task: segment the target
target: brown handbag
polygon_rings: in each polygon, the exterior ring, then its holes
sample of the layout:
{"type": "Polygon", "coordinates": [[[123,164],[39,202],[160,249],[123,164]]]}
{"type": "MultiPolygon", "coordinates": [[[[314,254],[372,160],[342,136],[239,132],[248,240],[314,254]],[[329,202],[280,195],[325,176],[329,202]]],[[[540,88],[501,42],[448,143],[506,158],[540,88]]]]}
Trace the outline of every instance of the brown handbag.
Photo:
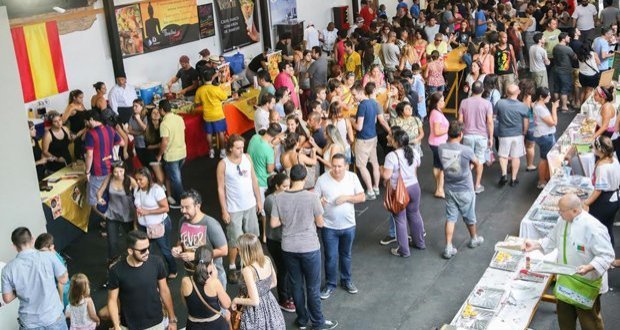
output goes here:
{"type": "Polygon", "coordinates": [[[399,164],[399,173],[395,188],[391,184],[391,179],[387,180],[386,187],[387,187],[384,199],[384,206],[390,213],[397,214],[403,211],[407,206],[410,200],[410,198],[403,180],[402,177],[402,166],[400,161],[400,157],[396,154],[399,164]]]}
{"type": "Polygon", "coordinates": [[[231,310],[231,317],[230,322],[231,330],[238,330],[240,329],[240,325],[243,312],[243,307],[238,305],[236,310],[231,310]]]}

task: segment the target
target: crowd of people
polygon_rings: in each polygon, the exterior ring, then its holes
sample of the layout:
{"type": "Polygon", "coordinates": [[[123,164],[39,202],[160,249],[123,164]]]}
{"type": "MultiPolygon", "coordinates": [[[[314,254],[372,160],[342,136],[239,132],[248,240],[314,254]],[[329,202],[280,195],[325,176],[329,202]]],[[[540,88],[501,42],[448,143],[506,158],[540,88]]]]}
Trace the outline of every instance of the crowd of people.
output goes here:
{"type": "MultiPolygon", "coordinates": [[[[181,172],[186,156],[184,123],[165,99],[148,108],[120,73],[106,99],[106,84],[97,82],[90,110],[86,110],[83,91],[72,90],[65,113],[48,112],[49,129],[45,133],[40,147],[30,123],[39,178],[78,159],[84,159],[88,185],[88,201],[106,229],[109,273],[107,306],[95,312],[85,274],[72,275],[66,312],[74,329],[92,328],[103,319],[109,319],[115,329],[176,329],[177,321],[167,281],[178,277],[177,261],[182,261],[185,276],[181,279],[181,293],[187,305],[187,329],[226,329],[241,309],[240,329],[285,329],[282,311],[296,313],[299,329],[333,329],[339,322],[325,318],[320,302],[335,294],[338,284],[349,294],[359,293],[351,269],[353,244],[356,234],[355,204],[380,198],[402,184],[408,201],[400,212],[388,212],[391,221],[381,245],[394,245],[388,252],[397,257],[410,258],[412,249],[426,250],[418,169],[424,156],[432,157],[434,197],[445,200],[445,246],[442,256],[448,260],[458,253],[452,242],[456,222],[462,217],[470,234],[469,248],[476,248],[485,242],[476,229],[476,197],[486,190],[481,183],[485,167],[499,159],[498,185],[519,185],[520,159],[526,155],[526,171],[538,171],[538,189],[544,188],[551,176],[546,156],[554,144],[559,114],[590,106],[597,122],[593,145],[597,160],[593,178],[595,191],[581,206],[569,197],[560,203],[560,213],[567,222],[574,222],[584,208],[597,220],[586,223],[609,237],[594,254],[605,254],[602,261],[579,272],[600,277],[613,263],[613,223],[618,207],[620,141],[611,137],[620,130],[612,87],[599,86],[601,73],[611,68],[617,46],[620,9],[609,0],[601,12],[586,0],[571,6],[565,1],[528,2],[524,1],[431,1],[421,10],[418,0],[398,2],[396,17],[388,18],[383,4],[376,9],[364,0],[351,30],[341,32],[331,23],[322,31],[308,23],[303,44],[292,45],[290,33],[281,35],[276,46],[283,58],[273,83],[267,69],[266,51],[251,59],[244,78],[261,86],[255,113],[255,129],[249,141],[237,134],[228,135],[222,103],[229,96],[221,90],[217,68],[222,58],[202,50],[203,59],[193,69],[187,56],[180,57],[181,68],[167,85],[182,81],[179,95],[202,105],[205,133],[212,159],[220,149],[216,173],[220,220],[201,212],[202,196],[183,182],[181,172]],[[449,51],[461,49],[461,61],[467,65],[465,79],[458,83],[458,93],[463,96],[456,119],[449,120],[445,113],[448,80],[445,61],[449,51]],[[182,216],[176,229],[169,214],[171,208],[179,208],[182,216]],[[243,293],[231,299],[226,287],[239,284],[243,293]],[[120,232],[126,237],[127,255],[121,251],[120,232]],[[164,260],[149,253],[156,243],[164,260]],[[432,153],[423,156],[422,147],[426,139],[432,153]],[[535,166],[535,145],[539,145],[539,166],[535,166]],[[133,168],[134,155],[142,166],[133,168]],[[265,243],[269,257],[262,250],[265,243]]],[[[50,328],[64,322],[63,308],[54,296],[57,285],[61,293],[68,281],[66,269],[55,255],[44,252],[33,254],[31,233],[20,227],[11,236],[19,257],[2,272],[3,300],[21,299],[20,321],[23,328],[50,328]],[[28,263],[40,263],[36,271],[50,278],[38,286],[28,286],[18,271],[28,263]],[[37,307],[51,309],[41,316],[37,307]]],[[[526,249],[555,247],[558,242],[551,237],[542,243],[527,242],[526,249]]]]}

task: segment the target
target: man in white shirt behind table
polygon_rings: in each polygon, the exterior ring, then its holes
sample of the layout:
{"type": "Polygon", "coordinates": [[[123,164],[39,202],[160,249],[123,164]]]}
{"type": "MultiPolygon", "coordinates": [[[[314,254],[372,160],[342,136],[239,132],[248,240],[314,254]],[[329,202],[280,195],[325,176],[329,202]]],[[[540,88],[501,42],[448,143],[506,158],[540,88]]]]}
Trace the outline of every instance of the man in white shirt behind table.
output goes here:
{"type": "MultiPolygon", "coordinates": [[[[540,249],[545,255],[558,248],[557,263],[564,264],[575,267],[576,273],[575,277],[582,277],[590,281],[603,278],[600,293],[596,298],[591,309],[584,309],[563,301],[559,298],[557,302],[557,312],[560,329],[576,329],[576,319],[578,319],[582,329],[604,329],[600,303],[600,294],[608,292],[607,271],[614,258],[614,252],[607,229],[593,216],[582,210],[581,201],[575,194],[567,194],[560,199],[558,205],[561,219],[548,235],[540,241],[526,240],[523,247],[524,251],[530,251],[540,249]]],[[[575,290],[573,296],[581,294],[575,290]]]]}
{"type": "Polygon", "coordinates": [[[116,75],[116,84],[109,90],[108,99],[109,105],[112,110],[120,116],[120,120],[124,123],[128,121],[131,116],[133,109],[133,101],[138,98],[135,87],[127,83],[126,74],[122,72],[117,74],[116,75]]]}
{"type": "Polygon", "coordinates": [[[340,285],[348,292],[355,295],[358,291],[351,279],[351,251],[356,228],[354,204],[365,202],[364,190],[356,174],[347,170],[348,166],[346,158],[343,154],[337,153],[331,159],[331,169],[320,176],[315,185],[315,191],[319,196],[325,212],[323,216],[325,222],[321,232],[323,240],[325,257],[325,287],[321,292],[321,299],[328,299],[336,288],[338,261],[340,265],[340,285]]]}

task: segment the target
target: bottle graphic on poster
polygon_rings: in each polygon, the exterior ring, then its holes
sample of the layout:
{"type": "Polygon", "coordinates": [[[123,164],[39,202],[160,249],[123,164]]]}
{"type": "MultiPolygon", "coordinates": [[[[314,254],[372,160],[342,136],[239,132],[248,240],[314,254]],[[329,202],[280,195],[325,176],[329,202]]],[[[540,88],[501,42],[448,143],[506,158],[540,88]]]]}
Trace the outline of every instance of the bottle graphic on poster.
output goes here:
{"type": "Polygon", "coordinates": [[[253,20],[254,4],[253,0],[240,0],[241,5],[241,9],[246,23],[248,33],[252,31],[253,24],[253,20]]]}

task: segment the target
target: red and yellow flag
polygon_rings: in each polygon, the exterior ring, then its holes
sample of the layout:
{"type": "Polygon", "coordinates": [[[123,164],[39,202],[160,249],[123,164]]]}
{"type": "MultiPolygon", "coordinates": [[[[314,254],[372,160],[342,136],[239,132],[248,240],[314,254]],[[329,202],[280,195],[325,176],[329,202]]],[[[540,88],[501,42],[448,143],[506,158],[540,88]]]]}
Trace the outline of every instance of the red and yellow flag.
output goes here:
{"type": "Polygon", "coordinates": [[[21,82],[23,92],[24,102],[29,102],[67,91],[68,87],[63,60],[62,51],[56,21],[47,22],[19,27],[11,29],[14,46],[21,82]]]}

